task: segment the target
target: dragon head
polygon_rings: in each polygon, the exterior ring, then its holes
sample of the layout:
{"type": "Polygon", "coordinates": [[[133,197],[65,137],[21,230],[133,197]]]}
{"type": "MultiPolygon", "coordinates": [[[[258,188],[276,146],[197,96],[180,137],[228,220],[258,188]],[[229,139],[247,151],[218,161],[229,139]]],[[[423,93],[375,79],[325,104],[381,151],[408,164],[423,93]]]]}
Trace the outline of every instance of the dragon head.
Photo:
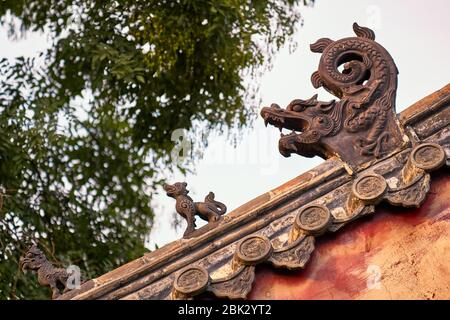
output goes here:
{"type": "Polygon", "coordinates": [[[279,151],[283,156],[288,157],[293,153],[297,153],[306,157],[312,157],[318,154],[323,156],[326,152],[322,145],[317,142],[323,137],[333,135],[338,131],[339,127],[340,108],[337,105],[334,100],[327,102],[318,101],[316,95],[307,100],[302,100],[298,99],[294,100],[284,110],[274,103],[269,107],[265,107],[260,111],[266,125],[270,124],[280,129],[281,135],[279,142],[279,151]],[[281,133],[283,129],[293,130],[288,134],[281,133]]]}
{"type": "Polygon", "coordinates": [[[22,271],[24,272],[27,270],[33,270],[35,271],[39,269],[47,260],[44,254],[36,245],[32,245],[25,254],[20,260],[19,265],[22,271]]]}
{"type": "Polygon", "coordinates": [[[177,182],[172,185],[168,184],[164,184],[163,188],[166,192],[167,196],[174,198],[175,198],[180,195],[186,195],[190,192],[185,188],[187,187],[187,183],[183,182],[177,182]]]}
{"type": "Polygon", "coordinates": [[[401,146],[408,143],[402,128],[399,124],[395,110],[395,100],[398,71],[392,58],[386,50],[375,41],[375,35],[373,31],[354,22],[353,29],[357,37],[348,37],[337,40],[322,38],[310,45],[311,52],[322,53],[318,68],[311,76],[312,85],[316,88],[322,87],[340,100],[327,102],[318,101],[316,95],[308,100],[294,100],[284,110],[275,105],[261,109],[261,114],[266,124],[271,124],[281,129],[288,129],[293,131],[286,135],[282,133],[279,142],[280,153],[286,157],[294,153],[308,157],[317,155],[326,158],[337,157],[353,168],[358,168],[396,150],[401,146]]]}

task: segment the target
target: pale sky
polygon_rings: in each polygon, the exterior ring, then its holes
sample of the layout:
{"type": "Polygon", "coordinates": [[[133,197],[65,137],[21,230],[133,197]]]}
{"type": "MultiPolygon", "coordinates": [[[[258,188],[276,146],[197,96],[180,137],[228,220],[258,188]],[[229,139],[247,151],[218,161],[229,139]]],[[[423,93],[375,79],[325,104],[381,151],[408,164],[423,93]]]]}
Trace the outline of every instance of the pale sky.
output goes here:
{"type": "MultiPolygon", "coordinates": [[[[445,0],[424,1],[420,0],[373,1],[361,0],[345,1],[317,0],[313,8],[302,8],[304,26],[299,28],[295,38],[298,44],[297,50],[291,54],[286,47],[276,56],[272,70],[264,74],[259,92],[263,102],[261,106],[267,106],[275,102],[284,107],[295,98],[307,99],[317,92],[320,100],[328,100],[334,98],[322,89],[315,90],[310,83],[310,76],[317,68],[320,55],[309,51],[309,45],[324,36],[335,40],[353,35],[352,26],[353,22],[370,27],[375,31],[377,41],[388,50],[396,63],[399,70],[397,97],[397,112],[403,110],[418,100],[439,89],[450,82],[450,43],[449,39],[450,23],[448,16],[450,9],[450,2],[445,0]]],[[[227,137],[218,135],[210,137],[209,147],[204,152],[204,158],[197,163],[195,174],[189,174],[185,177],[177,174],[170,176],[170,181],[186,181],[192,198],[196,201],[203,201],[204,196],[210,191],[214,191],[217,200],[225,203],[230,211],[259,195],[276,187],[322,162],[320,158],[309,159],[294,155],[289,158],[282,157],[278,151],[279,131],[273,127],[265,128],[262,120],[258,119],[253,128],[246,131],[235,149],[227,137]]],[[[155,243],[161,246],[182,236],[184,226],[176,231],[171,227],[172,216],[175,209],[175,201],[167,197],[161,189],[160,194],[153,199],[156,216],[148,247],[153,250],[155,243]]],[[[22,55],[31,56],[48,45],[44,35],[31,34],[24,40],[13,42],[6,38],[6,30],[0,30],[0,43],[2,47],[2,56],[11,57],[22,55]]]]}

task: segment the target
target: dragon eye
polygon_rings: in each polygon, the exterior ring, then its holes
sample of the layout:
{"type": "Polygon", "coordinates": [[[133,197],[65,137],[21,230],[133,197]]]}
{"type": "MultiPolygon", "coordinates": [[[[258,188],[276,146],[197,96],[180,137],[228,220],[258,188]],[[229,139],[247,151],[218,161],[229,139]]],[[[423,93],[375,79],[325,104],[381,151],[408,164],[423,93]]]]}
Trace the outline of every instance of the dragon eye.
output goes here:
{"type": "Polygon", "coordinates": [[[320,115],[320,116],[315,117],[314,122],[322,127],[329,127],[331,124],[330,118],[328,116],[324,115],[320,115]]]}
{"type": "Polygon", "coordinates": [[[321,124],[325,122],[325,118],[322,116],[318,116],[317,118],[317,122],[321,124]]]}

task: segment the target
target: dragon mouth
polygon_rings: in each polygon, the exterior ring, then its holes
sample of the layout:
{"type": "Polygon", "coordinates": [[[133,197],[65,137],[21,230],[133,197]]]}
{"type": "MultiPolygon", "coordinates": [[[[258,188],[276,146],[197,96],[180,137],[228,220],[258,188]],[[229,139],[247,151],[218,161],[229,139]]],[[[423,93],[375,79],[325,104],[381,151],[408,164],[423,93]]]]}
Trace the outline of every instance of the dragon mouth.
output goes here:
{"type": "Polygon", "coordinates": [[[177,185],[164,184],[163,186],[163,190],[165,191],[167,196],[172,197],[176,196],[177,192],[179,192],[179,188],[177,188],[177,185]]]}
{"type": "Polygon", "coordinates": [[[301,153],[301,148],[298,142],[297,137],[300,135],[294,132],[292,132],[286,135],[282,134],[279,140],[279,153],[285,157],[290,157],[292,153],[301,153]]]}
{"type": "Polygon", "coordinates": [[[283,129],[292,130],[291,134],[295,132],[299,134],[308,130],[310,126],[308,119],[303,116],[298,112],[282,109],[276,104],[273,104],[269,107],[264,107],[261,111],[261,115],[264,120],[266,126],[269,124],[274,126],[278,128],[282,133],[283,129]]]}
{"type": "Polygon", "coordinates": [[[19,262],[19,266],[23,273],[24,272],[28,269],[28,263],[29,263],[28,259],[24,258],[21,258],[19,262]]]}
{"type": "Polygon", "coordinates": [[[273,104],[269,107],[264,107],[260,113],[266,126],[269,124],[275,126],[280,130],[279,151],[284,157],[289,157],[293,153],[301,154],[307,157],[311,157],[311,146],[309,146],[310,136],[312,131],[310,122],[308,118],[300,112],[280,108],[277,104],[273,104]],[[287,134],[283,133],[284,128],[291,131],[287,134]]]}

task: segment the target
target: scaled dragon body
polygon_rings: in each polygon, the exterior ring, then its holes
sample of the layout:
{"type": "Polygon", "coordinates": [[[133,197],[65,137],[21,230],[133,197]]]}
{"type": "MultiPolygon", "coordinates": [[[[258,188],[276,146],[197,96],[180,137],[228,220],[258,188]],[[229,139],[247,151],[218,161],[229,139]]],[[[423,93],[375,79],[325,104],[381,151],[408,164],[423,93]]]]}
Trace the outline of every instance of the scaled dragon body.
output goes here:
{"type": "Polygon", "coordinates": [[[295,153],[309,157],[317,155],[327,158],[338,155],[351,165],[357,165],[385,155],[403,143],[403,136],[395,114],[395,99],[398,72],[394,62],[388,52],[380,45],[374,41],[375,36],[372,30],[358,26],[355,22],[353,29],[357,36],[334,41],[325,37],[311,45],[311,51],[322,54],[318,70],[312,74],[311,80],[315,88],[323,87],[341,100],[328,102],[318,101],[316,95],[307,100],[295,99],[284,110],[275,104],[260,110],[266,124],[270,124],[282,129],[289,129],[293,131],[286,135],[282,133],[279,142],[280,153],[285,156],[295,153]]]}

